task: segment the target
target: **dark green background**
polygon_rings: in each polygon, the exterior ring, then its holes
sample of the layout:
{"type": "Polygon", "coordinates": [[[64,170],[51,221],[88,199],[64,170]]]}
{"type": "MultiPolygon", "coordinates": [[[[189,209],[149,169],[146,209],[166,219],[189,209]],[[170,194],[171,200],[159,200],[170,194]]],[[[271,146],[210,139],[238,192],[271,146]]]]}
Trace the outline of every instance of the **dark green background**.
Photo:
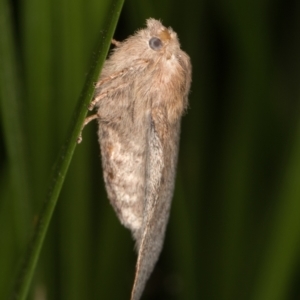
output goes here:
{"type": "MultiPolygon", "coordinates": [[[[269,0],[161,1],[128,0],[124,5],[115,38],[120,41],[145,25],[145,19],[152,17],[160,19],[178,33],[183,50],[190,55],[193,67],[193,79],[190,96],[190,106],[183,120],[176,189],[164,249],[145,291],[143,299],[264,300],[300,299],[300,117],[300,1],[269,0]]],[[[13,88],[18,96],[21,130],[23,134],[22,152],[27,159],[23,169],[29,190],[18,189],[14,183],[15,176],[10,167],[11,150],[5,140],[5,125],[1,129],[0,212],[0,299],[6,299],[38,213],[46,195],[55,160],[66,136],[74,109],[85,79],[96,44],[110,7],[110,0],[27,0],[10,2],[14,39],[18,84],[13,88]]],[[[30,299],[41,299],[36,295],[45,293],[48,299],[62,300],[129,299],[135,265],[134,244],[128,231],[120,225],[109,203],[104,189],[95,123],[84,129],[82,143],[76,149],[42,252],[32,287],[30,299]]]]}

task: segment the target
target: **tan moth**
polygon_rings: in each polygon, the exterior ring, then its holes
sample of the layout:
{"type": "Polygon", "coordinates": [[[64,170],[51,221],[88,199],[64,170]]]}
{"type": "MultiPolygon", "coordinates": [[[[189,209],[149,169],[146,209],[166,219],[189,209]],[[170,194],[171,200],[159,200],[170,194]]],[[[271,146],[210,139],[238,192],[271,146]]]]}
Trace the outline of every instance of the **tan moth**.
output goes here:
{"type": "Polygon", "coordinates": [[[190,60],[187,54],[181,50],[177,35],[171,28],[164,27],[160,21],[153,19],[148,19],[146,28],[140,30],[122,42],[113,42],[116,46],[110,56],[106,61],[99,80],[96,85],[95,96],[89,107],[90,110],[96,109],[97,113],[87,118],[84,125],[96,118],[99,124],[98,134],[101,151],[104,176],[108,197],[117,215],[123,225],[131,230],[136,246],[138,254],[135,277],[131,296],[131,300],[136,300],[140,299],[146,283],[157,261],[162,248],[172,200],[177,160],[181,118],[188,104],[188,96],[191,80],[191,67],[190,60]]]}

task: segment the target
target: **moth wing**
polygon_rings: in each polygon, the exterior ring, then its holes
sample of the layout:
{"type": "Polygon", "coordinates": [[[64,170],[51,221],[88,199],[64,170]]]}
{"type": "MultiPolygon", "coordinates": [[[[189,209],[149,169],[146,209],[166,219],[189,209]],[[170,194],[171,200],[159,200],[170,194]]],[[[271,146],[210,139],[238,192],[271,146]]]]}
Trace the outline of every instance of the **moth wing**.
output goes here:
{"type": "Polygon", "coordinates": [[[174,186],[175,168],[177,161],[177,155],[179,131],[180,122],[174,124],[175,128],[166,132],[166,128],[164,128],[163,123],[160,118],[156,118],[152,116],[152,125],[150,129],[148,142],[146,179],[146,198],[144,212],[144,220],[141,235],[141,240],[138,246],[138,257],[135,278],[131,296],[131,300],[136,300],[140,299],[146,283],[152,272],[157,261],[163,245],[166,227],[168,221],[174,186]]]}
{"type": "Polygon", "coordinates": [[[125,69],[121,71],[114,72],[109,62],[105,65],[102,79],[102,84],[97,87],[95,99],[100,98],[102,99],[97,104],[99,119],[99,126],[98,133],[101,150],[104,179],[109,199],[120,221],[123,225],[131,230],[132,234],[138,245],[141,240],[141,229],[143,224],[143,220],[146,174],[145,176],[146,162],[146,137],[148,133],[143,127],[149,128],[150,124],[150,119],[149,114],[145,113],[148,108],[144,105],[138,110],[136,106],[136,98],[134,85],[134,81],[130,79],[133,71],[141,77],[147,64],[144,60],[135,60],[132,68],[125,69]],[[122,76],[122,81],[115,80],[118,76],[122,76]],[[106,95],[102,98],[101,95],[106,95]]]}

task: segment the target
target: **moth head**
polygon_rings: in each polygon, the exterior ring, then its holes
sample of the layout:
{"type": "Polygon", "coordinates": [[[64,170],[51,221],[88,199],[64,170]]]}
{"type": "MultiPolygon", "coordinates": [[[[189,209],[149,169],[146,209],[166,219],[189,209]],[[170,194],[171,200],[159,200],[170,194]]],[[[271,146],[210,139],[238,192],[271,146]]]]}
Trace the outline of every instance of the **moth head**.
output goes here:
{"type": "Polygon", "coordinates": [[[179,41],[178,43],[177,34],[171,29],[173,28],[168,28],[164,27],[160,21],[151,18],[147,20],[147,27],[146,29],[148,41],[148,45],[151,50],[157,52],[161,54],[167,54],[167,56],[170,56],[173,51],[175,51],[180,48],[179,41]]]}

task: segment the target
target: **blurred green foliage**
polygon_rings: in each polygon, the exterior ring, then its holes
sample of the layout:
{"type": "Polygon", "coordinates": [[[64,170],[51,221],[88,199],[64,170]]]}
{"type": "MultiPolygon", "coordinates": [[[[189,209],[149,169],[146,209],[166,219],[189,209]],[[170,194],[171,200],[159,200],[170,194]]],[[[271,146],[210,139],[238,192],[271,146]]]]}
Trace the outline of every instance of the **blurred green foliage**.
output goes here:
{"type": "MultiPolygon", "coordinates": [[[[300,242],[300,2],[295,0],[226,1],[149,1],[127,0],[114,38],[121,40],[145,24],[145,19],[149,17],[159,18],[178,33],[183,48],[191,57],[193,68],[193,82],[190,97],[190,108],[183,120],[177,181],[171,216],[163,252],[142,299],[294,300],[300,298],[300,242]]],[[[91,62],[91,58],[108,14],[110,0],[39,0],[16,1],[0,0],[0,92],[1,102],[0,237],[0,299],[7,299],[38,213],[46,196],[53,167],[70,125],[73,112],[91,62]],[[10,17],[6,28],[4,23],[6,16],[10,17]]],[[[135,264],[134,244],[128,231],[120,225],[110,206],[104,189],[95,123],[85,129],[82,143],[76,149],[42,252],[31,291],[30,299],[80,300],[85,299],[129,299],[135,264]]]]}

